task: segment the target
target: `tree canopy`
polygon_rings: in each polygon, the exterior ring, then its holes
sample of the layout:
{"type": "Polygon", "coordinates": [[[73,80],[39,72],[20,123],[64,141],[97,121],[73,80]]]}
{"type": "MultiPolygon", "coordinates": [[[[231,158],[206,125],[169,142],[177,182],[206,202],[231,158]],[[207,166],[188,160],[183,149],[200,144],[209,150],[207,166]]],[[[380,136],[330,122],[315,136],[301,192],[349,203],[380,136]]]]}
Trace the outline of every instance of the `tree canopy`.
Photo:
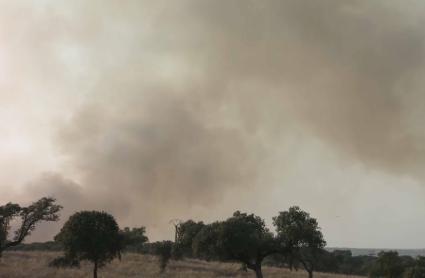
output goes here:
{"type": "Polygon", "coordinates": [[[5,249],[15,246],[23,242],[26,237],[29,236],[39,222],[46,221],[57,221],[59,218],[59,212],[62,208],[62,206],[55,204],[56,200],[54,198],[44,197],[26,207],[21,207],[20,205],[12,203],[8,203],[4,206],[0,206],[0,256],[5,249]],[[19,217],[21,220],[18,229],[14,232],[14,236],[9,241],[10,224],[14,219],[19,217]]]}
{"type": "Polygon", "coordinates": [[[119,232],[119,228],[113,216],[105,212],[91,211],[84,211],[76,213],[70,217],[63,227],[58,235],[54,239],[63,245],[65,253],[65,258],[71,261],[76,261],[86,260],[90,261],[94,264],[93,277],[97,278],[97,269],[117,257],[120,257],[120,252],[123,247],[123,239],[119,232]]]}
{"type": "Polygon", "coordinates": [[[312,277],[318,255],[322,252],[324,247],[326,244],[316,219],[311,217],[308,213],[296,206],[292,206],[286,211],[280,212],[278,216],[273,218],[273,223],[276,228],[278,242],[279,242],[281,252],[282,252],[290,256],[291,268],[294,261],[299,261],[308,273],[310,278],[312,277]]]}
{"type": "Polygon", "coordinates": [[[213,223],[205,225],[197,234],[194,238],[192,244],[192,248],[194,256],[208,261],[211,260],[218,260],[220,259],[218,247],[216,243],[218,242],[219,238],[219,231],[221,227],[222,222],[213,222],[213,223]]]}
{"type": "Polygon", "coordinates": [[[135,251],[139,251],[143,248],[143,244],[147,242],[148,241],[148,237],[146,235],[146,228],[142,226],[143,227],[138,227],[132,228],[126,227],[122,230],[120,232],[123,242],[123,247],[127,250],[135,251]]]}
{"type": "Polygon", "coordinates": [[[177,235],[176,248],[178,248],[178,252],[184,256],[188,257],[192,257],[193,255],[192,248],[192,244],[195,237],[199,232],[205,225],[203,222],[196,222],[192,220],[187,220],[189,221],[181,222],[177,227],[177,235]]]}
{"type": "Polygon", "coordinates": [[[265,257],[277,251],[274,243],[273,234],[267,229],[263,219],[253,214],[247,214],[236,211],[233,216],[222,222],[217,222],[203,228],[195,238],[193,246],[196,254],[201,254],[208,257],[214,256],[225,261],[238,261],[246,265],[246,267],[254,271],[257,277],[263,277],[261,267],[262,262],[265,257]]]}
{"type": "Polygon", "coordinates": [[[415,260],[414,265],[407,268],[406,270],[405,277],[410,278],[421,278],[425,277],[425,257],[421,256],[418,256],[415,260]]]}
{"type": "Polygon", "coordinates": [[[389,251],[387,252],[381,252],[378,254],[378,258],[374,265],[369,273],[371,277],[380,277],[397,278],[402,276],[404,270],[402,258],[398,256],[398,252],[394,251],[389,251]]]}

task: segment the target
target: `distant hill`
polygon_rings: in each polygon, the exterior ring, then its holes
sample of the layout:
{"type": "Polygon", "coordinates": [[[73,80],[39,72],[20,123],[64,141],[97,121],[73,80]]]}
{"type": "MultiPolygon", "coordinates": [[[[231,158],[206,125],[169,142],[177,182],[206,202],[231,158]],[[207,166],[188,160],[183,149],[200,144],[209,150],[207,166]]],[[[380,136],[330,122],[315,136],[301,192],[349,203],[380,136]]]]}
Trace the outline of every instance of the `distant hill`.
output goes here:
{"type": "Polygon", "coordinates": [[[414,257],[419,256],[425,256],[425,249],[379,249],[359,248],[347,248],[334,247],[330,247],[325,249],[329,251],[340,250],[349,250],[351,251],[353,256],[368,255],[377,256],[378,253],[382,251],[396,251],[398,252],[400,256],[410,256],[414,257]]]}

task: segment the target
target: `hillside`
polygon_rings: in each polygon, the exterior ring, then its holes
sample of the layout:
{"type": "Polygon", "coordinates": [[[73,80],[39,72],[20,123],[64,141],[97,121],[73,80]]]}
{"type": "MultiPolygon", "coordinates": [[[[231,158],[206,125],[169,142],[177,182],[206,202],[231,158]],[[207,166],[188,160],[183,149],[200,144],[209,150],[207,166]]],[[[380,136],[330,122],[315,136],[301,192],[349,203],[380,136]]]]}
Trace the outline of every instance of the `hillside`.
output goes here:
{"type": "MultiPolygon", "coordinates": [[[[101,269],[99,273],[99,277],[111,278],[130,277],[183,277],[187,278],[196,277],[254,277],[253,273],[240,271],[238,264],[207,262],[196,260],[171,261],[165,273],[160,275],[156,257],[134,254],[124,254],[121,262],[117,260],[101,269]]],[[[48,278],[52,277],[73,278],[91,277],[91,266],[84,263],[80,269],[56,269],[47,267],[48,262],[60,254],[53,252],[21,252],[13,251],[11,252],[6,252],[0,263],[0,278],[48,278]]],[[[264,267],[264,277],[307,277],[305,271],[291,272],[287,269],[264,267]]],[[[323,274],[319,273],[315,277],[322,278],[331,277],[329,278],[348,277],[343,275],[323,274]]]]}

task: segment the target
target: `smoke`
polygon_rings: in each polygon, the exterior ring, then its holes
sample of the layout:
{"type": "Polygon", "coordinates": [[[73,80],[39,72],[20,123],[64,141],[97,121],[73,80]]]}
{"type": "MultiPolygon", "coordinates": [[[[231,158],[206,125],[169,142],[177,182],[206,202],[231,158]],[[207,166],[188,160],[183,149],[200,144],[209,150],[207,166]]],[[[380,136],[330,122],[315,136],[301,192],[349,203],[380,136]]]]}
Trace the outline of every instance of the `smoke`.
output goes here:
{"type": "Polygon", "coordinates": [[[424,116],[423,103],[424,42],[422,4],[418,1],[407,1],[402,4],[395,1],[180,1],[174,4],[168,1],[119,3],[114,1],[61,3],[49,2],[33,11],[29,28],[35,32],[22,40],[29,45],[42,41],[42,45],[31,52],[44,70],[36,80],[55,79],[48,82],[50,91],[65,90],[67,96],[64,102],[52,109],[59,110],[70,100],[70,107],[61,121],[55,123],[55,146],[63,161],[62,172],[78,182],[79,187],[53,187],[59,196],[75,196],[77,201],[68,203],[71,208],[84,206],[105,209],[115,214],[123,223],[153,227],[157,237],[167,234],[166,228],[169,218],[198,216],[212,218],[232,208],[243,202],[247,192],[259,196],[270,189],[267,177],[285,169],[298,156],[290,150],[297,138],[314,138],[339,154],[345,163],[361,163],[365,167],[393,175],[408,176],[422,183],[424,178],[421,167],[425,161],[424,129],[420,119],[424,116]]]}
{"type": "Polygon", "coordinates": [[[78,113],[60,136],[61,145],[70,155],[70,162],[82,176],[82,184],[86,185],[86,193],[94,200],[101,200],[103,205],[114,212],[122,220],[134,215],[150,224],[155,223],[164,214],[170,218],[180,216],[194,205],[211,206],[217,203],[228,188],[239,186],[248,189],[254,182],[256,168],[261,162],[261,156],[250,150],[249,142],[234,128],[218,126],[209,126],[199,120],[195,113],[190,111],[190,107],[180,100],[163,94],[152,99],[135,100],[117,109],[118,104],[114,103],[114,111],[92,108],[78,113]]]}

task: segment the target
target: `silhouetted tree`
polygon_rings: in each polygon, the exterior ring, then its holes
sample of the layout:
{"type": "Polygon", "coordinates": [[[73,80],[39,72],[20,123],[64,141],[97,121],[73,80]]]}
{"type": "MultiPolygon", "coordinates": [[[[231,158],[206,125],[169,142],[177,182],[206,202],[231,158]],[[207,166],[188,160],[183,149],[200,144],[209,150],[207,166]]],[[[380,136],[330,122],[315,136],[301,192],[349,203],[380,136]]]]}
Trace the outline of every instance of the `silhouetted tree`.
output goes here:
{"type": "Polygon", "coordinates": [[[218,248],[217,243],[219,239],[219,233],[222,222],[215,222],[210,224],[206,225],[197,233],[192,242],[192,251],[195,257],[209,261],[210,260],[219,260],[219,252],[218,248]]]}
{"type": "Polygon", "coordinates": [[[192,248],[192,244],[193,240],[198,233],[205,225],[203,222],[196,222],[192,220],[188,220],[188,221],[180,223],[177,230],[177,238],[176,245],[175,247],[179,249],[178,252],[182,255],[188,257],[192,257],[193,255],[192,248]]]}
{"type": "Polygon", "coordinates": [[[58,235],[54,239],[63,245],[65,253],[65,259],[71,261],[77,261],[86,260],[90,261],[94,264],[93,273],[93,277],[97,278],[97,269],[117,257],[120,258],[120,252],[123,247],[123,239],[119,232],[119,228],[113,216],[105,212],[91,211],[83,211],[76,213],[70,217],[63,227],[58,235]]]}
{"type": "Polygon", "coordinates": [[[140,251],[142,248],[144,243],[148,242],[148,238],[146,235],[146,228],[144,227],[134,228],[130,229],[129,227],[125,227],[124,229],[120,231],[123,241],[123,245],[126,249],[134,251],[140,251]]]}
{"type": "Polygon", "coordinates": [[[163,273],[170,259],[172,258],[173,254],[174,243],[171,241],[159,241],[151,244],[150,245],[150,249],[151,247],[150,253],[155,255],[158,256],[159,260],[160,272],[163,273]]]}
{"type": "Polygon", "coordinates": [[[28,236],[29,236],[39,222],[46,221],[56,221],[60,218],[58,212],[63,208],[59,205],[55,204],[56,199],[44,197],[33,203],[27,207],[22,207],[17,204],[9,203],[3,206],[0,206],[0,257],[5,249],[18,245],[28,236]],[[21,220],[18,228],[14,233],[13,239],[9,240],[8,237],[10,230],[10,223],[18,216],[21,220]]]}
{"type": "Polygon", "coordinates": [[[395,278],[402,277],[403,271],[404,273],[404,268],[402,258],[398,256],[398,252],[394,251],[390,251],[386,252],[379,252],[377,261],[373,265],[369,273],[371,277],[382,277],[395,278]]]}
{"type": "Polygon", "coordinates": [[[220,260],[227,261],[237,261],[246,265],[246,267],[252,270],[256,273],[256,277],[261,278],[263,277],[261,268],[263,259],[267,256],[277,251],[273,236],[266,227],[263,219],[253,214],[247,214],[236,211],[232,217],[223,222],[217,222],[204,229],[194,242],[195,248],[197,254],[207,254],[209,257],[213,252],[220,260]]]}
{"type": "Polygon", "coordinates": [[[421,278],[425,277],[425,257],[421,256],[418,256],[415,260],[414,265],[406,269],[404,277],[409,278],[421,278]]]}
{"type": "Polygon", "coordinates": [[[277,237],[280,244],[279,249],[285,254],[289,254],[290,258],[290,265],[291,269],[294,261],[299,261],[308,273],[310,278],[313,277],[313,273],[319,255],[321,254],[326,243],[321,232],[316,219],[311,217],[307,212],[302,211],[298,206],[290,207],[288,211],[280,212],[278,216],[273,218],[273,224],[275,225],[277,233],[277,237]]]}
{"type": "Polygon", "coordinates": [[[174,242],[176,243],[178,240],[178,230],[180,225],[183,221],[179,219],[175,218],[177,219],[172,219],[168,222],[173,226],[174,230],[174,242]]]}
{"type": "Polygon", "coordinates": [[[367,272],[365,273],[364,272],[360,273],[361,269],[361,265],[356,264],[352,259],[352,252],[349,250],[335,250],[331,252],[323,250],[318,258],[316,265],[316,270],[323,272],[342,273],[347,274],[367,274],[367,272]]]}

